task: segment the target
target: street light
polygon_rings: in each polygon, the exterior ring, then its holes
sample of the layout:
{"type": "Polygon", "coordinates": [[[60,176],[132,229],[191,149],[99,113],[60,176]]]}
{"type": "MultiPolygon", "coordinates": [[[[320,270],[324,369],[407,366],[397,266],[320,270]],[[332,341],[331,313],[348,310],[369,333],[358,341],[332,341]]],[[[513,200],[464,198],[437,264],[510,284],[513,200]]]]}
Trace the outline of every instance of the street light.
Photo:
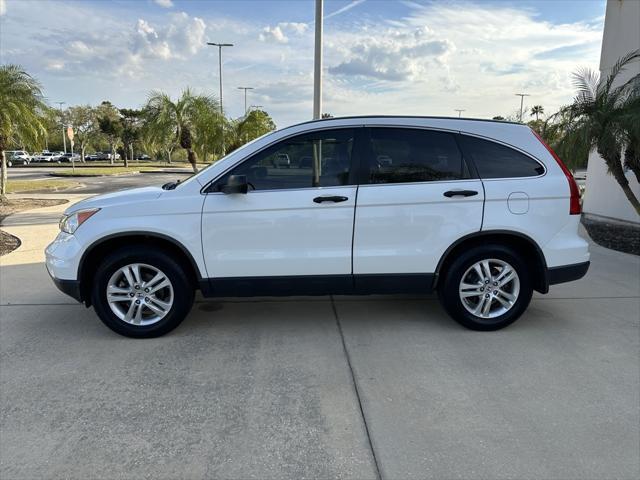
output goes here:
{"type": "Polygon", "coordinates": [[[243,90],[244,90],[244,107],[245,117],[247,113],[247,90],[252,90],[255,88],[251,87],[237,87],[238,89],[243,90]]]}
{"type": "Polygon", "coordinates": [[[323,17],[323,0],[316,0],[315,9],[315,39],[314,62],[314,92],[313,115],[313,119],[321,119],[322,101],[322,39],[323,17]]]}
{"type": "Polygon", "coordinates": [[[461,113],[467,110],[463,109],[454,109],[454,111],[457,111],[459,115],[459,119],[461,117],[461,113]]]}
{"type": "Polygon", "coordinates": [[[522,97],[521,98],[520,111],[520,122],[522,122],[523,118],[523,103],[524,97],[529,96],[530,96],[530,94],[522,93],[517,93],[514,95],[522,97]]]}
{"type": "Polygon", "coordinates": [[[64,150],[65,155],[67,153],[66,148],[66,142],[65,129],[64,120],[62,117],[62,105],[66,104],[66,102],[58,101],[59,102],[54,102],[52,103],[57,103],[59,106],[59,110],[61,114],[62,132],[64,150]]]}
{"type": "Polygon", "coordinates": [[[224,130],[223,95],[223,86],[222,63],[221,56],[223,47],[230,47],[234,44],[226,43],[221,43],[207,42],[207,45],[217,46],[219,51],[219,92],[220,108],[221,120],[222,152],[223,157],[225,153],[224,138],[224,130]]]}

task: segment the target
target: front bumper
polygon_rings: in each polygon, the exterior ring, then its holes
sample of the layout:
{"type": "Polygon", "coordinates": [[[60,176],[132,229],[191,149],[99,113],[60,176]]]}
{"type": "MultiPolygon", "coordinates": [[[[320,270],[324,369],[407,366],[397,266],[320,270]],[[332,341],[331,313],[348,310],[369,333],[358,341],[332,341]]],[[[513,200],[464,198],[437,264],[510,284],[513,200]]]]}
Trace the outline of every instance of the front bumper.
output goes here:
{"type": "Polygon", "coordinates": [[[61,232],[51,244],[45,249],[45,264],[48,272],[57,288],[64,293],[70,296],[79,302],[83,302],[78,276],[78,262],[82,252],[80,244],[74,236],[61,232]]]}
{"type": "Polygon", "coordinates": [[[547,272],[548,282],[549,285],[564,283],[580,279],[585,276],[590,265],[589,261],[570,265],[548,268],[547,272]]]}
{"type": "Polygon", "coordinates": [[[50,274],[54,279],[73,280],[78,280],[78,273],[79,261],[82,255],[83,250],[80,243],[75,236],[62,232],[60,232],[54,241],[45,248],[45,256],[46,266],[50,274]]]}
{"type": "Polygon", "coordinates": [[[62,292],[68,295],[73,298],[79,302],[83,302],[80,285],[80,282],[76,280],[64,280],[58,279],[52,276],[52,279],[56,287],[62,292]]]}

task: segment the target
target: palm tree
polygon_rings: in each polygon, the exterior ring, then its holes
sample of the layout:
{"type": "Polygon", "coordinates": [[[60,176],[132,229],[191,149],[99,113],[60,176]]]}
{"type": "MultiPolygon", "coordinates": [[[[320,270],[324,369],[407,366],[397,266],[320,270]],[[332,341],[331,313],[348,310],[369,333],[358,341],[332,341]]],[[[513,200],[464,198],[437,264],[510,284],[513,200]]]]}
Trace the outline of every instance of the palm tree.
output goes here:
{"type": "Polygon", "coordinates": [[[187,88],[175,102],[166,93],[155,91],[150,93],[145,109],[145,116],[147,120],[147,128],[152,138],[160,138],[166,135],[168,131],[173,132],[173,136],[179,145],[187,151],[188,159],[195,173],[197,170],[197,156],[194,147],[203,143],[209,134],[204,127],[209,125],[208,120],[216,118],[214,112],[219,109],[217,100],[207,95],[195,95],[187,88]]]}
{"type": "Polygon", "coordinates": [[[202,95],[194,96],[191,109],[193,121],[192,119],[193,146],[196,152],[206,164],[208,154],[222,149],[223,134],[228,128],[228,123],[227,119],[221,116],[218,102],[213,97],[202,95]]]}
{"type": "Polygon", "coordinates": [[[268,113],[263,110],[256,109],[251,111],[233,124],[231,139],[229,142],[229,152],[250,141],[276,129],[276,125],[268,113]]]}
{"type": "Polygon", "coordinates": [[[626,163],[640,181],[640,171],[637,151],[640,117],[640,74],[635,75],[624,83],[615,86],[619,75],[629,63],[640,59],[640,50],[635,50],[620,58],[613,67],[606,78],[600,78],[599,73],[586,69],[574,73],[574,83],[578,91],[573,103],[565,109],[566,118],[565,135],[562,142],[565,148],[582,148],[595,149],[604,160],[610,173],[616,180],[636,211],[640,216],[640,202],[630,187],[623,166],[623,149],[627,152],[626,163]]]}
{"type": "Polygon", "coordinates": [[[538,122],[539,118],[539,114],[540,115],[544,114],[544,110],[543,106],[539,105],[536,105],[531,108],[530,116],[534,116],[534,114],[536,118],[536,122],[538,122]]]}
{"type": "Polygon", "coordinates": [[[0,70],[0,150],[1,154],[0,195],[0,200],[5,201],[4,196],[6,192],[7,174],[7,167],[5,151],[11,144],[35,146],[45,137],[46,131],[41,121],[41,115],[48,109],[43,98],[40,84],[19,66],[15,65],[1,65],[0,70]]]}
{"type": "Polygon", "coordinates": [[[626,110],[622,115],[622,121],[625,138],[624,139],[625,146],[624,159],[624,165],[633,172],[640,185],[640,122],[637,117],[637,112],[640,111],[640,94],[629,101],[626,110]]]}

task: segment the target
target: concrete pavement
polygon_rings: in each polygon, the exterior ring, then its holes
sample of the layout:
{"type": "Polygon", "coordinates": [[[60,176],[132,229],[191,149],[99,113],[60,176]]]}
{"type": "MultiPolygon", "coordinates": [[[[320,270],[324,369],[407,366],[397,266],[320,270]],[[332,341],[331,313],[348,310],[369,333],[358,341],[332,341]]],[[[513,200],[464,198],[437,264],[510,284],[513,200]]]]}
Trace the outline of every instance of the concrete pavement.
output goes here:
{"type": "Polygon", "coordinates": [[[101,324],[93,313],[55,290],[42,265],[42,248],[55,234],[55,224],[47,223],[64,205],[8,217],[6,231],[22,238],[22,247],[0,260],[0,395],[1,401],[0,478],[377,478],[637,478],[640,473],[640,367],[638,362],[640,321],[640,258],[592,246],[592,268],[582,281],[553,287],[550,296],[536,295],[528,312],[510,328],[494,333],[468,332],[449,319],[433,297],[349,297],[298,299],[198,300],[191,314],[175,332],[163,338],[139,341],[118,337],[101,324]]]}

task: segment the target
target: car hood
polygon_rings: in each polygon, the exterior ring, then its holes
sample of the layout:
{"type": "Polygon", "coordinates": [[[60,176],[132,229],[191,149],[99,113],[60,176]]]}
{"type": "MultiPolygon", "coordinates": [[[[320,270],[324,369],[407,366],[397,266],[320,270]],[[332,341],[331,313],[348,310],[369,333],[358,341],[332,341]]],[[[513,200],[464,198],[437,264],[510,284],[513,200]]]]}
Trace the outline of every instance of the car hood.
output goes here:
{"type": "Polygon", "coordinates": [[[78,210],[90,208],[104,208],[116,205],[135,203],[143,201],[150,200],[157,198],[165,191],[159,186],[151,186],[131,189],[95,196],[76,203],[66,209],[64,213],[67,214],[78,210]]]}

